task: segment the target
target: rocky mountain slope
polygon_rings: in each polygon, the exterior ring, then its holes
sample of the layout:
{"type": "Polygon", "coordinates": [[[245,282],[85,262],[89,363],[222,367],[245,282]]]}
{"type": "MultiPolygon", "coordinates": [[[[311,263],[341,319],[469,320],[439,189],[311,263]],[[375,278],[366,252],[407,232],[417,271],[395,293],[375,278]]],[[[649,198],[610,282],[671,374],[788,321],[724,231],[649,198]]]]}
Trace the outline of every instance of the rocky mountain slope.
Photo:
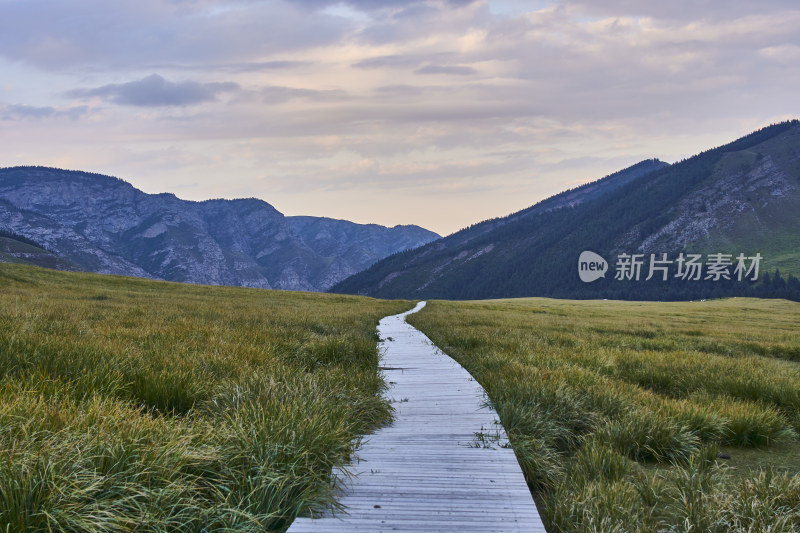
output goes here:
{"type": "Polygon", "coordinates": [[[65,260],[54,253],[44,249],[35,242],[18,235],[0,230],[0,262],[25,264],[29,265],[62,270],[79,270],[77,266],[70,262],[65,260]]]}
{"type": "MultiPolygon", "coordinates": [[[[790,121],[765,128],[736,141],[669,166],[655,160],[647,161],[598,181],[564,193],[508,217],[484,222],[413,251],[395,254],[333,287],[332,291],[386,297],[467,299],[531,296],[591,298],[685,299],[707,295],[747,294],[745,288],[703,277],[695,283],[676,278],[677,260],[681,253],[694,253],[706,259],[709,253],[761,255],[760,271],[800,274],[800,122],[790,121]],[[647,264],[642,279],[615,279],[615,260],[622,255],[640,255],[645,261],[665,253],[671,258],[669,279],[657,278],[645,283],[647,264]],[[593,251],[608,260],[608,275],[588,283],[579,279],[578,260],[583,251],[593,251]]],[[[787,284],[782,277],[776,291],[787,284]]]]}
{"type": "Polygon", "coordinates": [[[321,291],[390,254],[419,246],[438,238],[437,234],[416,226],[383,227],[315,217],[286,217],[266,202],[256,199],[184,201],[171,194],[146,195],[123,180],[102,175],[40,167],[0,168],[0,229],[29,239],[81,270],[195,283],[295,290],[321,291]]]}

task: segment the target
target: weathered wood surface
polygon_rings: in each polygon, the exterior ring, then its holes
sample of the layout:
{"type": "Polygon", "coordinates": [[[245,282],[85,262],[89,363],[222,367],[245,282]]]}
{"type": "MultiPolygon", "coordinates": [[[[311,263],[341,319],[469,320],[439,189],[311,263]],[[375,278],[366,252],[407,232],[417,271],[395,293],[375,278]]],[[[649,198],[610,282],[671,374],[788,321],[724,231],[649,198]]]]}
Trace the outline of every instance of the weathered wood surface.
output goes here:
{"type": "Polygon", "coordinates": [[[382,362],[389,387],[387,393],[395,409],[393,424],[368,436],[348,469],[353,474],[351,478],[338,477],[342,488],[340,502],[346,507],[344,512],[312,518],[297,518],[287,533],[316,533],[405,531],[424,532],[545,532],[517,460],[495,411],[486,405],[483,389],[460,365],[433,345],[426,336],[405,322],[405,316],[422,308],[423,301],[411,311],[382,319],[378,329],[384,351],[382,362]]]}

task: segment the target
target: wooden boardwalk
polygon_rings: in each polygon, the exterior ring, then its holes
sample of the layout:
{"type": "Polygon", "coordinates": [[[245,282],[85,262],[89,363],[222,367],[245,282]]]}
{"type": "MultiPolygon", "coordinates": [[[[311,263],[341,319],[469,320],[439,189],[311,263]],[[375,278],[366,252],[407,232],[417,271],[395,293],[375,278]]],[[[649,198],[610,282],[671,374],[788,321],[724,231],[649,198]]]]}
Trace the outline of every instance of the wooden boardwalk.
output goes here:
{"type": "Polygon", "coordinates": [[[422,308],[422,302],[411,311],[382,319],[378,328],[384,351],[382,362],[389,388],[387,393],[395,409],[393,423],[367,437],[349,468],[353,478],[341,479],[342,493],[340,500],[347,511],[315,518],[297,518],[287,533],[326,533],[403,531],[426,532],[511,532],[544,533],[544,528],[517,461],[495,411],[485,406],[483,389],[460,365],[433,345],[426,336],[405,322],[405,316],[422,308]]]}

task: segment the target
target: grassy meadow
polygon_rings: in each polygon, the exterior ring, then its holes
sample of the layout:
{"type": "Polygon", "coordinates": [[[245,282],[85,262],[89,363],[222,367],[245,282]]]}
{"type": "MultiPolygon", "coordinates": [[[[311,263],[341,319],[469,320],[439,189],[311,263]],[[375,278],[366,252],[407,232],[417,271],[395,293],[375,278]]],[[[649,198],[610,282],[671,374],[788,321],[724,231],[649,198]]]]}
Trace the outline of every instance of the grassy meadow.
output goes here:
{"type": "Polygon", "coordinates": [[[483,385],[506,429],[550,532],[715,531],[800,532],[800,304],[781,300],[732,299],[701,302],[665,303],[520,299],[473,302],[430,302],[425,309],[408,320],[427,334],[440,348],[460,362],[483,385]]]}
{"type": "Polygon", "coordinates": [[[0,531],[148,532],[281,531],[296,515],[316,506],[333,505],[330,468],[346,463],[356,438],[390,419],[390,408],[380,395],[384,385],[377,371],[376,324],[380,317],[409,309],[409,302],[389,302],[357,297],[187,285],[108,276],[56,272],[18,265],[0,264],[0,531]]]}

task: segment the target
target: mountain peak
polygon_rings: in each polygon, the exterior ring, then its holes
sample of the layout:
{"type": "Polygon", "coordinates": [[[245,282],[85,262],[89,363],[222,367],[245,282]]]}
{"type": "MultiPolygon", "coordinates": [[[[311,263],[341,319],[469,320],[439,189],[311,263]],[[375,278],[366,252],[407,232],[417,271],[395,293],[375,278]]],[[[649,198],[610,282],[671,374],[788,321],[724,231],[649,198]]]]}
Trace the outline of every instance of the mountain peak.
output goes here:
{"type": "Polygon", "coordinates": [[[181,200],[172,193],[146,194],[121,179],[91,173],[42,167],[14,167],[0,169],[0,229],[36,241],[82,270],[196,283],[320,291],[392,253],[425,244],[439,236],[417,227],[395,229],[308,217],[316,226],[317,237],[312,238],[290,217],[286,217],[267,202],[256,198],[196,202],[181,200]]]}

